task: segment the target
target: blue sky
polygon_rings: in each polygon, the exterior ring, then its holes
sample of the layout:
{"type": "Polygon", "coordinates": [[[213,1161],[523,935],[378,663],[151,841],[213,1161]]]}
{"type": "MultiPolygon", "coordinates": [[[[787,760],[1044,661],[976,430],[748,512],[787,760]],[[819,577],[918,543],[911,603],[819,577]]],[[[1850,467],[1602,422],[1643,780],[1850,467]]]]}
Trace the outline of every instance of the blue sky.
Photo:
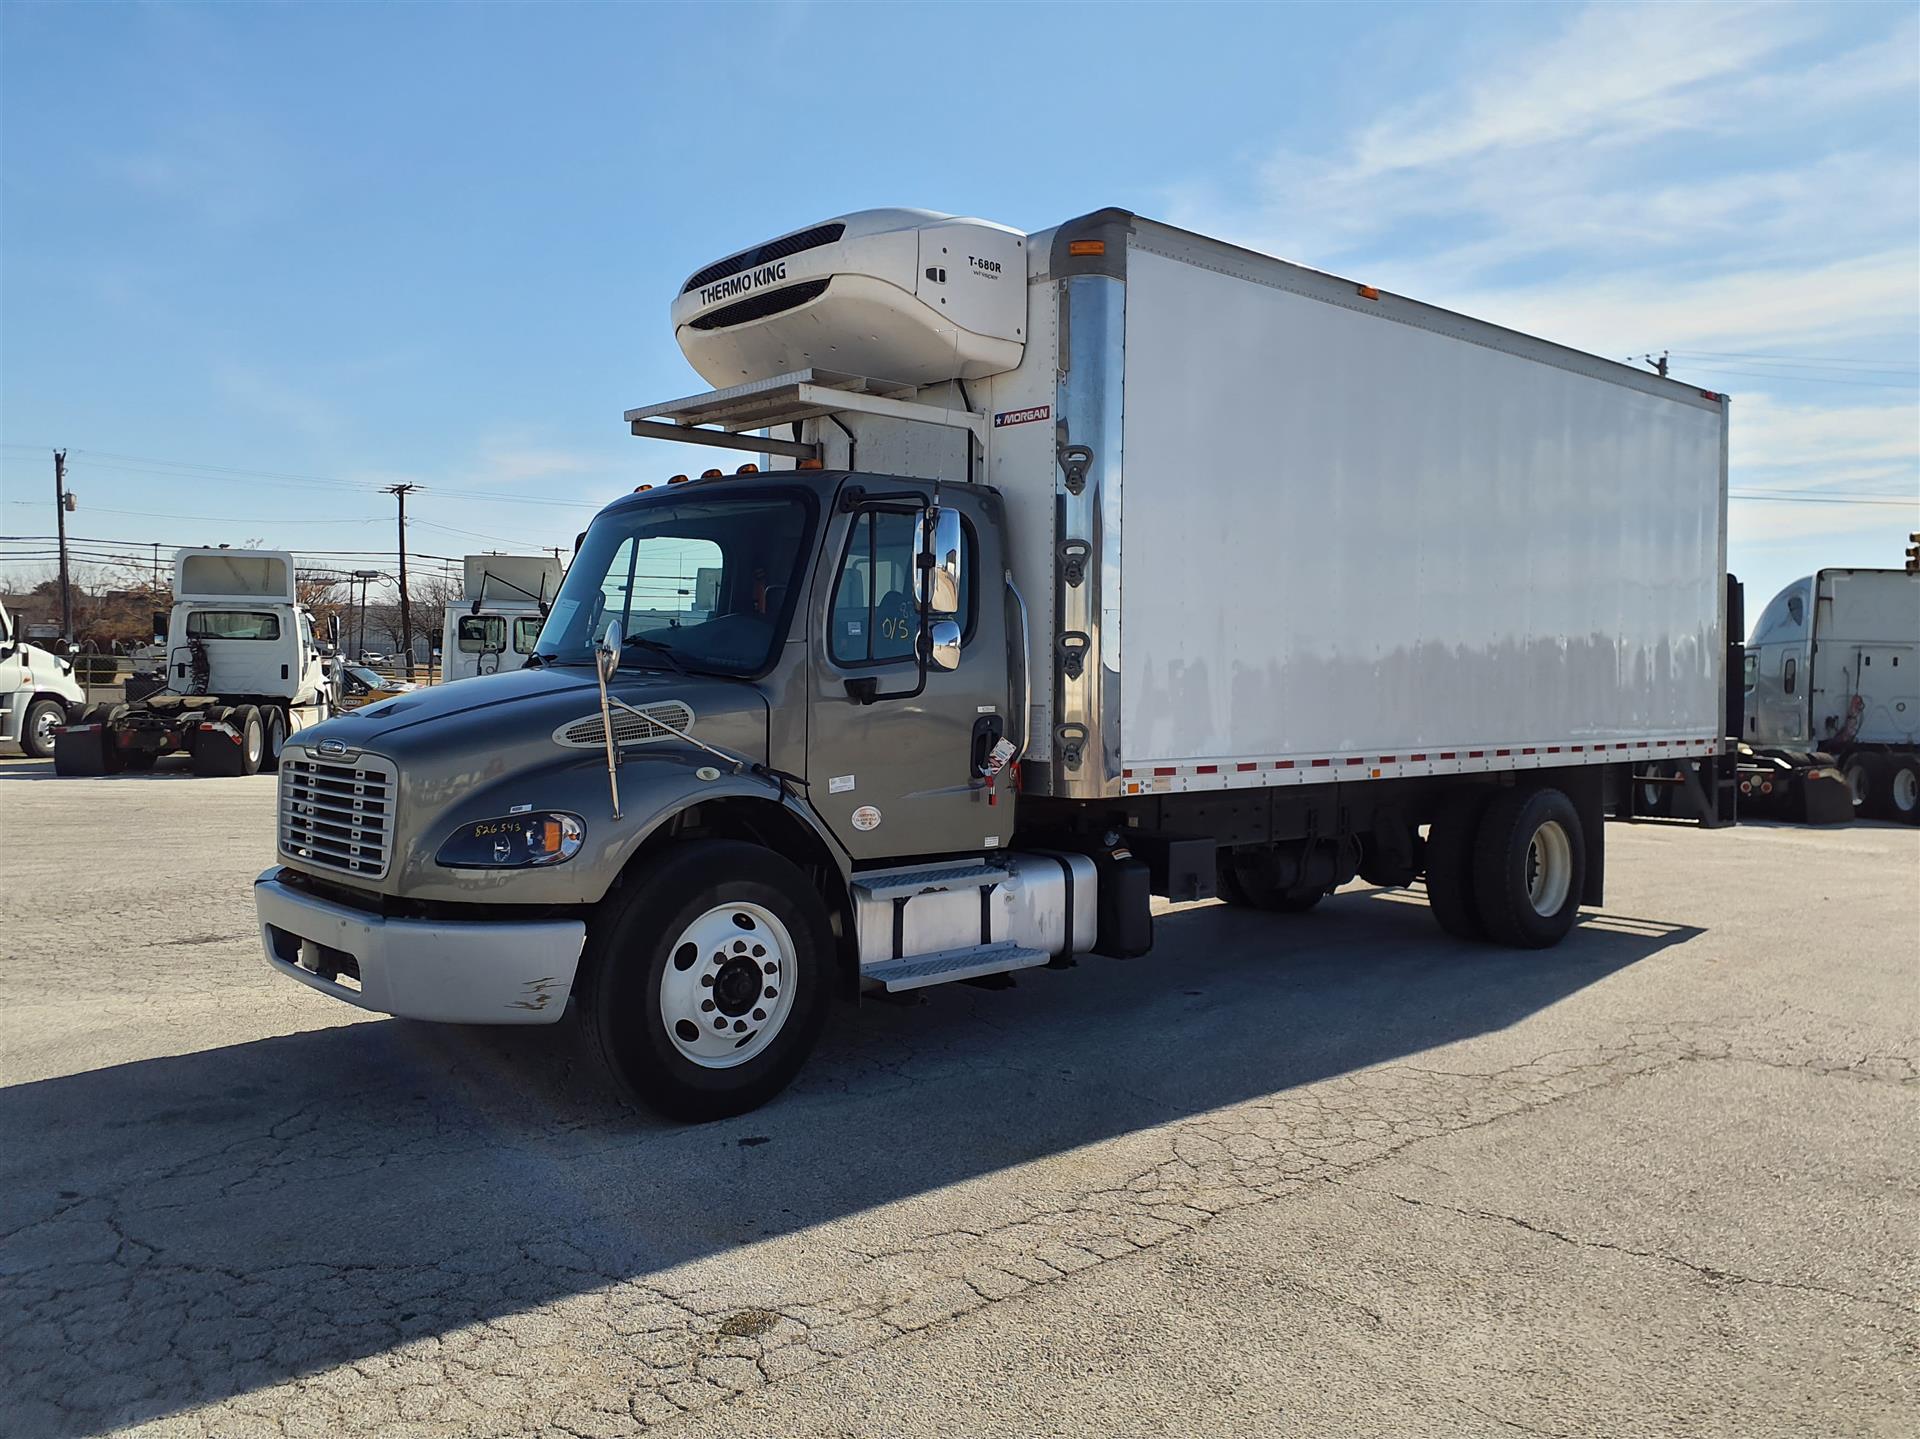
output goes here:
{"type": "MultiPolygon", "coordinates": [[[[0,534],[51,533],[50,445],[70,448],[75,533],[93,540],[269,544],[313,552],[393,549],[393,509],[380,484],[418,481],[409,544],[427,553],[566,545],[600,502],[689,462],[624,434],[625,407],[702,388],[673,345],[666,307],[686,273],[732,248],[853,208],[913,204],[1033,228],[1116,204],[1618,358],[1671,348],[1676,375],[1733,393],[1734,493],[1795,496],[1734,501],[1732,564],[1750,583],[1750,612],[1791,576],[1824,564],[1896,565],[1920,511],[1920,39],[1915,6],[1412,7],[998,6],[11,5],[0,24],[0,534]]],[[[47,570],[33,541],[0,545],[11,574],[47,570]]]]}

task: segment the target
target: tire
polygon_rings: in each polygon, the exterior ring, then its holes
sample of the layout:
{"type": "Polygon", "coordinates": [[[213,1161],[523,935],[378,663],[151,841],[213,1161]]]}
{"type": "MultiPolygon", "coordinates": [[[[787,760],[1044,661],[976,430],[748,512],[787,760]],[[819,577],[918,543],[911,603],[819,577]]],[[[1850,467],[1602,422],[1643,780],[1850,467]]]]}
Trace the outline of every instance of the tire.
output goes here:
{"type": "Polygon", "coordinates": [[[55,774],[65,777],[93,777],[108,774],[106,756],[106,736],[104,732],[74,730],[56,737],[54,756],[55,774]]]}
{"type": "MultiPolygon", "coordinates": [[[[221,730],[202,730],[195,727],[190,736],[190,751],[193,773],[199,778],[238,777],[243,774],[243,746],[221,730]]],[[[202,715],[201,723],[228,724],[237,728],[241,712],[236,709],[211,711],[202,715]]]]}
{"type": "Polygon", "coordinates": [[[1223,847],[1218,851],[1216,888],[1219,898],[1228,905],[1236,907],[1252,907],[1252,902],[1240,880],[1229,849],[1223,847]]]}
{"type": "Polygon", "coordinates": [[[1309,888],[1284,889],[1264,880],[1247,867],[1234,863],[1229,852],[1218,863],[1221,893],[1230,903],[1271,913],[1301,914],[1313,909],[1325,895],[1325,889],[1309,888]]]}
{"type": "Polygon", "coordinates": [[[25,753],[31,758],[44,759],[54,755],[56,736],[53,732],[55,728],[64,724],[67,717],[64,704],[57,699],[43,698],[34,701],[28,708],[24,718],[20,742],[25,753]]]}
{"type": "Polygon", "coordinates": [[[1896,754],[1882,761],[1884,778],[1882,788],[1886,817],[1908,824],[1920,824],[1920,757],[1913,754],[1896,754]]]}
{"type": "Polygon", "coordinates": [[[1673,787],[1660,781],[1673,773],[1671,767],[1662,765],[1647,765],[1634,776],[1634,815],[1645,817],[1665,817],[1673,812],[1672,798],[1673,787]]]}
{"type": "Polygon", "coordinates": [[[1474,845],[1482,817],[1493,797],[1491,792],[1477,787],[1458,791],[1448,799],[1431,822],[1425,848],[1425,877],[1429,906],[1443,931],[1462,940],[1483,940],[1488,932],[1480,916],[1473,880],[1474,845]]]}
{"type": "Polygon", "coordinates": [[[1473,868],[1474,891],[1479,914],[1490,938],[1511,947],[1537,949],[1555,946],[1576,923],[1584,881],[1585,857],[1583,829],[1571,799],[1555,788],[1505,790],[1492,801],[1480,823],[1474,845],[1473,868]]]}
{"type": "Polygon", "coordinates": [[[1839,767],[1850,789],[1855,816],[1865,816],[1877,813],[1879,806],[1879,793],[1884,781],[1876,756],[1865,752],[1857,752],[1848,755],[1839,767]]]}
{"type": "Polygon", "coordinates": [[[701,1122],[744,1113],[767,1102],[790,1083],[815,1045],[826,1014],[825,997],[834,956],[826,906],[802,872],[782,857],[753,844],[707,839],[666,850],[637,880],[610,893],[591,920],[576,999],[588,1046],[623,1099],[677,1120],[701,1122]]]}
{"type": "Polygon", "coordinates": [[[240,775],[251,776],[259,773],[266,753],[267,727],[262,711],[255,706],[247,705],[241,707],[230,721],[241,735],[240,752],[240,775]]]}
{"type": "Polygon", "coordinates": [[[259,770],[264,773],[277,773],[280,759],[287,733],[287,718],[279,708],[266,708],[262,712],[266,727],[265,746],[259,770]]]}

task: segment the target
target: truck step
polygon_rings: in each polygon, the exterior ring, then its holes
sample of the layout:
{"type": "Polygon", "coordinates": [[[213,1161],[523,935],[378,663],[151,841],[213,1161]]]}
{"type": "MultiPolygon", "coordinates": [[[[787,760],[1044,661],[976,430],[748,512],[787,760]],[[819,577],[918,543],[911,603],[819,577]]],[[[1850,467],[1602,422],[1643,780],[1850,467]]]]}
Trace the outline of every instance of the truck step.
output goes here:
{"type": "Polygon", "coordinates": [[[894,959],[863,967],[861,971],[862,978],[878,980],[886,991],[894,993],[932,985],[1015,971],[1047,964],[1049,956],[1041,950],[1024,948],[1010,943],[990,945],[894,959]]]}
{"type": "Polygon", "coordinates": [[[1007,867],[989,862],[970,862],[906,870],[888,871],[857,875],[854,886],[861,898],[877,901],[888,901],[934,891],[977,888],[984,884],[1004,882],[1010,877],[1007,867]]]}

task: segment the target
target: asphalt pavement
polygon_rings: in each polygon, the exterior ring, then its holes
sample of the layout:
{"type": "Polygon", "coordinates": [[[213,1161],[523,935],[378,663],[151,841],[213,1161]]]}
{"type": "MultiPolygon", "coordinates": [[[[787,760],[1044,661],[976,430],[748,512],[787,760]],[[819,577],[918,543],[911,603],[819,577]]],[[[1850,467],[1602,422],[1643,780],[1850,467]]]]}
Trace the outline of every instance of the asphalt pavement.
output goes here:
{"type": "Polygon", "coordinates": [[[597,1084],[569,1028],[453,1029],[367,1016],[273,975],[259,957],[249,883],[273,859],[272,779],[195,780],[181,773],[58,781],[46,765],[0,760],[5,908],[0,1014],[0,1434],[969,1436],[974,1435],[1830,1435],[1911,1433],[1919,1365],[1920,830],[1611,826],[1609,899],[1556,951],[1521,954],[1446,940],[1417,891],[1346,890],[1307,916],[1260,916],[1209,903],[1163,909],[1152,956],[1025,973],[1010,991],[949,985],[915,1005],[842,1004],[801,1082],[757,1114],[691,1129],[624,1112],[597,1084]]]}

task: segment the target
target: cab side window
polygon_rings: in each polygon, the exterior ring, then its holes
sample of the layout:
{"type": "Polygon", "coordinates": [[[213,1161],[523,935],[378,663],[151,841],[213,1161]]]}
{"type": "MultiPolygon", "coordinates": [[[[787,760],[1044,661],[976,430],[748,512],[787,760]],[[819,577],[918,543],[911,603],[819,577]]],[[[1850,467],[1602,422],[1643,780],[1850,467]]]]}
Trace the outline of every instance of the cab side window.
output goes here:
{"type": "MultiPolygon", "coordinates": [[[[836,663],[849,667],[912,659],[919,622],[914,570],[916,513],[866,509],[856,517],[837,579],[829,626],[829,654],[836,663]]],[[[964,524],[960,611],[965,637],[971,638],[972,621],[971,583],[975,546],[971,525],[964,524]]]]}
{"type": "Polygon", "coordinates": [[[1784,679],[1783,688],[1786,695],[1795,693],[1797,674],[1797,662],[1795,658],[1790,657],[1785,660],[1783,675],[1784,679]]]}

